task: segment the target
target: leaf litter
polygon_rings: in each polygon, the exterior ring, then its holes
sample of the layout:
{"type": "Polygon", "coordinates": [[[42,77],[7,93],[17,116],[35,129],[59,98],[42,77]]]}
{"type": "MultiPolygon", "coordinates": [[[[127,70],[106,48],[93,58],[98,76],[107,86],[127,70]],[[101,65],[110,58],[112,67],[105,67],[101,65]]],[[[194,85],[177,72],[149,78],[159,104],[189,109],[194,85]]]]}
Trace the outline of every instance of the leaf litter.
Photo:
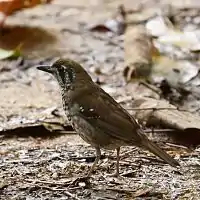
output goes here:
{"type": "MultiPolygon", "coordinates": [[[[174,85],[167,79],[170,75],[164,76],[161,69],[161,75],[166,84],[151,81],[144,76],[143,85],[139,80],[127,84],[122,76],[126,61],[130,58],[134,60],[132,54],[124,57],[123,51],[131,51],[136,55],[140,55],[140,40],[137,44],[139,48],[134,48],[135,42],[129,43],[123,47],[124,35],[99,33],[98,29],[94,32],[79,29],[74,33],[74,24],[91,24],[87,14],[96,11],[94,17],[99,14],[107,16],[107,11],[115,13],[118,3],[110,3],[108,7],[92,6],[78,0],[75,4],[63,1],[59,3],[55,1],[51,4],[45,5],[47,16],[40,15],[42,6],[29,11],[29,16],[25,10],[6,20],[9,25],[21,26],[22,18],[32,22],[32,25],[40,22],[39,29],[45,27],[47,34],[52,31],[47,28],[47,23],[51,28],[55,26],[56,39],[62,41],[52,44],[50,38],[40,46],[40,33],[32,48],[24,49],[25,58],[19,63],[6,60],[0,61],[0,65],[4,72],[0,74],[0,94],[1,100],[0,111],[0,181],[0,197],[4,199],[24,199],[105,199],[186,199],[190,198],[199,199],[200,190],[199,185],[199,141],[193,138],[192,134],[199,136],[198,119],[199,112],[198,108],[198,50],[188,52],[179,47],[169,44],[158,43],[158,38],[153,38],[151,45],[156,52],[147,55],[150,61],[156,55],[169,57],[170,69],[176,68],[182,57],[191,64],[185,68],[185,72],[192,68],[192,73],[183,73],[180,63],[178,69],[180,73],[179,85],[174,85]],[[146,134],[180,162],[181,166],[178,170],[166,165],[148,152],[134,147],[122,147],[120,166],[121,177],[117,178],[108,177],[115,169],[116,155],[111,151],[103,151],[103,156],[89,183],[81,182],[76,185],[72,184],[76,178],[85,175],[95,158],[94,149],[83,142],[72,130],[63,113],[57,86],[50,76],[39,73],[34,67],[35,65],[53,61],[58,50],[60,55],[71,57],[82,63],[95,80],[99,79],[103,88],[107,88],[108,92],[126,108],[135,108],[135,103],[140,102],[136,107],[138,111],[132,113],[144,124],[146,134]],[[80,13],[76,12],[63,19],[63,15],[55,14],[51,11],[55,8],[61,12],[67,8],[81,9],[80,13]],[[33,49],[37,56],[32,57],[33,62],[26,57],[33,49]],[[182,141],[172,137],[178,133],[182,141]],[[43,51],[48,47],[51,46],[51,51],[43,51]],[[186,141],[189,142],[188,148],[184,147],[186,141]],[[189,137],[185,141],[183,134],[189,137]],[[68,27],[62,32],[64,26],[68,27]],[[92,62],[91,57],[96,57],[92,62]],[[153,98],[147,100],[147,96],[153,98]],[[12,67],[8,65],[12,62],[12,67]]],[[[140,6],[135,5],[137,11],[127,12],[125,24],[129,26],[139,23],[143,26],[158,13],[158,8],[148,4],[140,6]],[[130,18],[135,19],[130,24],[130,18]]],[[[174,18],[176,23],[183,27],[188,23],[183,17],[189,15],[188,12],[174,6],[175,10],[174,18]]],[[[150,66],[150,73],[154,76],[154,66],[150,66]]],[[[8,40],[4,34],[3,41],[4,46],[8,40]]],[[[134,7],[128,3],[123,7],[127,8],[134,7]]],[[[33,41],[32,37],[28,37],[27,42],[33,41]]],[[[125,30],[125,36],[132,27],[125,30]]],[[[165,61],[159,63],[162,67],[165,61]]],[[[193,14],[192,18],[198,16],[193,14]]],[[[132,28],[137,29],[139,25],[132,28]]],[[[105,17],[105,21],[109,19],[105,17]]]]}

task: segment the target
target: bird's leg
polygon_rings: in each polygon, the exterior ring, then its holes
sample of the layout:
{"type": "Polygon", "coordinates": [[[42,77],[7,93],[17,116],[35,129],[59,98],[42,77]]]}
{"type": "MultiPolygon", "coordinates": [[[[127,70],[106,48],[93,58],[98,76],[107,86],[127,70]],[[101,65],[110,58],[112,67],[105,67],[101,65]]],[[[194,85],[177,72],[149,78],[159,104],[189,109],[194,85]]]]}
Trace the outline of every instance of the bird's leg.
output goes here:
{"type": "Polygon", "coordinates": [[[117,150],[117,158],[116,167],[116,171],[113,173],[107,176],[112,177],[118,177],[119,175],[119,166],[120,156],[119,158],[120,151],[120,147],[119,147],[115,150],[117,150]]]}
{"type": "Polygon", "coordinates": [[[78,186],[76,185],[80,182],[84,182],[88,184],[89,184],[89,180],[90,176],[94,169],[100,159],[101,155],[101,152],[99,147],[95,147],[96,151],[96,157],[94,162],[87,175],[85,176],[76,178],[70,185],[74,185],[78,186]]]}
{"type": "Polygon", "coordinates": [[[95,147],[96,153],[96,157],[94,162],[91,168],[90,169],[90,170],[87,175],[87,177],[89,177],[93,171],[99,161],[101,156],[101,152],[99,147],[95,147]]]}

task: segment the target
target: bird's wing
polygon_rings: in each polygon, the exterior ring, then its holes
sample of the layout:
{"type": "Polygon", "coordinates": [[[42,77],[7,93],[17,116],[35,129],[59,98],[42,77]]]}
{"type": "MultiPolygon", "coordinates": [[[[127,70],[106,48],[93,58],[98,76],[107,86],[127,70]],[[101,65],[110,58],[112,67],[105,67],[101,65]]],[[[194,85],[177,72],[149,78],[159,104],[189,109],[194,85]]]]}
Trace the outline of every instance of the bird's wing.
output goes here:
{"type": "Polygon", "coordinates": [[[139,144],[143,136],[137,131],[140,127],[134,118],[124,109],[109,95],[107,93],[97,86],[94,90],[88,91],[84,93],[75,99],[75,102],[81,107],[79,114],[92,125],[107,134],[118,139],[120,139],[128,143],[132,143],[139,144]]]}

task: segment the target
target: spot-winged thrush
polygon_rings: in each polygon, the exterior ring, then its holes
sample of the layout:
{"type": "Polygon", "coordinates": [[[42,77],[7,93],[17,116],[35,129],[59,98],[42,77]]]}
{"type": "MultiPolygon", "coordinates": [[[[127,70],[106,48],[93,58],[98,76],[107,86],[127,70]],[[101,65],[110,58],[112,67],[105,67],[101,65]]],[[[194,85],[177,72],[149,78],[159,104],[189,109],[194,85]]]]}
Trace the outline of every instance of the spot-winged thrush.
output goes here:
{"type": "Polygon", "coordinates": [[[59,59],[50,66],[44,66],[42,65],[37,67],[38,69],[52,74],[57,80],[61,90],[63,107],[66,114],[73,127],[83,140],[92,145],[96,150],[96,158],[88,174],[89,177],[100,158],[101,154],[101,148],[112,149],[117,149],[117,164],[116,175],[119,175],[119,152],[121,146],[137,146],[148,150],[159,157],[167,163],[174,167],[179,165],[179,163],[144,135],[144,132],[134,118],[108,94],[96,84],[92,80],[88,74],[80,64],[70,59],[59,59]]]}

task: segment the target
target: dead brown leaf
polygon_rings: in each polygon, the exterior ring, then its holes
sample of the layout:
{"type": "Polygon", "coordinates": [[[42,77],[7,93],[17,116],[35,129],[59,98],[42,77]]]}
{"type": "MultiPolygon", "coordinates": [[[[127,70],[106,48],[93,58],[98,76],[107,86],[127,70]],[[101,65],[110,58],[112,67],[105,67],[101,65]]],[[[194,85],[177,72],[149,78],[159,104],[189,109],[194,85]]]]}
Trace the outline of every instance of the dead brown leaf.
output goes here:
{"type": "Polygon", "coordinates": [[[3,19],[0,19],[0,25],[2,25],[6,17],[7,16],[18,10],[25,8],[28,8],[33,7],[39,4],[44,3],[48,3],[52,1],[50,0],[27,0],[29,1],[21,0],[3,0],[1,1],[0,2],[0,14],[4,15],[3,16],[3,19]]]}
{"type": "Polygon", "coordinates": [[[142,197],[143,195],[143,197],[148,195],[148,193],[153,189],[151,188],[147,188],[145,189],[141,189],[137,191],[134,193],[134,197],[142,197]]]}
{"type": "Polygon", "coordinates": [[[146,78],[150,75],[151,71],[152,55],[152,43],[151,38],[148,34],[144,26],[138,26],[134,27],[129,27],[126,32],[125,35],[125,65],[124,74],[126,81],[131,81],[131,79],[140,78],[146,78]]]}
{"type": "Polygon", "coordinates": [[[135,101],[135,107],[140,109],[142,110],[136,111],[136,115],[137,119],[141,121],[145,121],[147,125],[156,126],[174,129],[174,133],[173,131],[167,133],[172,137],[173,137],[176,142],[187,145],[196,145],[200,144],[200,123],[199,116],[196,115],[192,113],[185,111],[178,110],[176,107],[164,100],[159,100],[148,98],[143,98],[135,101]]]}
{"type": "Polygon", "coordinates": [[[117,33],[119,35],[123,34],[125,30],[126,26],[125,21],[126,23],[126,14],[125,9],[123,5],[122,5],[120,6],[119,6],[117,11],[115,15],[110,19],[107,20],[103,23],[98,23],[90,26],[89,29],[90,31],[95,32],[103,32],[101,33],[110,32],[117,33]]]}
{"type": "Polygon", "coordinates": [[[0,2],[0,12],[2,12],[7,15],[9,15],[13,13],[14,11],[24,8],[28,8],[38,5],[36,4],[47,3],[51,2],[51,0],[47,0],[43,1],[39,0],[31,0],[27,1],[23,0],[4,0],[0,2]]]}

